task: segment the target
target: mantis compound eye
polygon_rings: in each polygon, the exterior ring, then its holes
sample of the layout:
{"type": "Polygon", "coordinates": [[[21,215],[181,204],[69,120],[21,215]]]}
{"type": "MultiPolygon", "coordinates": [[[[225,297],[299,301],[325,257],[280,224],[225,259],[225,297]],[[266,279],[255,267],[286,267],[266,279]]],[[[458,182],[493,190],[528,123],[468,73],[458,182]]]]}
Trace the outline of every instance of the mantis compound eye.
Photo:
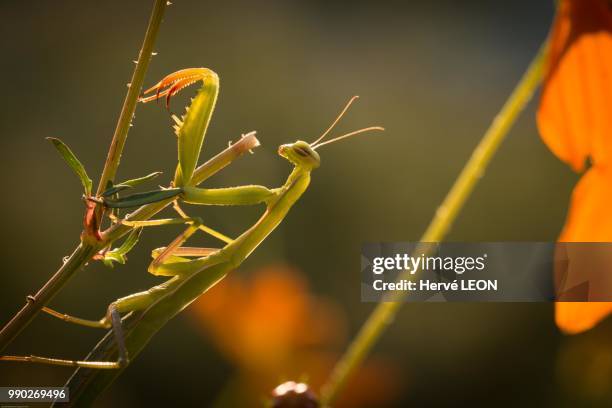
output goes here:
{"type": "Polygon", "coordinates": [[[295,147],[294,150],[299,156],[306,157],[310,156],[310,153],[308,152],[304,149],[300,147],[295,147]]]}
{"type": "Polygon", "coordinates": [[[306,383],[297,383],[293,381],[289,381],[279,385],[273,390],[272,395],[271,407],[276,408],[317,408],[320,406],[316,396],[306,383]]]}
{"type": "Polygon", "coordinates": [[[316,151],[306,142],[297,140],[296,142],[289,144],[281,145],[278,150],[279,155],[285,158],[295,165],[298,166],[303,166],[312,170],[313,169],[319,167],[320,163],[320,157],[316,151]]]}

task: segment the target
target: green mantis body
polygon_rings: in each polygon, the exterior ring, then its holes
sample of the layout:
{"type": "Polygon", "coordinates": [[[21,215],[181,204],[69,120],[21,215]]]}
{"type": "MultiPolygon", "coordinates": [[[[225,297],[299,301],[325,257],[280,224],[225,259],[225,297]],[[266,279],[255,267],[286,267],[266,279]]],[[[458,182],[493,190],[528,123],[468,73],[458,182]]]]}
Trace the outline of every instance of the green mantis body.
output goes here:
{"type": "Polygon", "coordinates": [[[233,241],[216,232],[211,233],[227,243],[219,249],[183,247],[185,241],[199,229],[211,232],[199,218],[189,218],[176,206],[182,218],[146,221],[130,221],[129,217],[120,221],[125,225],[136,228],[181,223],[189,224],[186,230],[166,247],[153,251],[153,260],[148,269],[153,275],[170,277],[166,281],[143,292],[136,293],[119,299],[109,305],[106,315],[99,321],[86,320],[62,314],[45,307],[46,312],[67,321],[91,327],[113,328],[118,347],[119,361],[86,361],[64,360],[33,356],[3,356],[4,360],[33,362],[103,369],[118,369],[128,364],[128,351],[140,350],[146,341],[132,344],[138,337],[130,333],[126,342],[122,331],[120,315],[140,310],[148,319],[148,326],[140,329],[145,332],[153,332],[195,300],[232,270],[237,268],[266,238],[282,221],[292,207],[309,186],[311,171],[320,166],[320,158],[315,149],[320,146],[370,130],[383,130],[378,127],[366,128],[320,143],[347,110],[354,97],[331,126],[317,141],[311,144],[301,141],[280,146],[278,150],[279,154],[290,162],[294,167],[283,186],[273,189],[255,185],[216,189],[206,189],[195,187],[192,179],[206,130],[214,109],[218,92],[218,76],[213,72],[204,68],[183,70],[170,75],[148,91],[157,91],[156,95],[140,99],[144,102],[166,96],[168,101],[179,90],[199,80],[204,83],[182,119],[174,117],[178,139],[179,162],[173,185],[180,193],[177,198],[187,203],[205,205],[246,205],[265,204],[265,211],[257,222],[233,241]]]}

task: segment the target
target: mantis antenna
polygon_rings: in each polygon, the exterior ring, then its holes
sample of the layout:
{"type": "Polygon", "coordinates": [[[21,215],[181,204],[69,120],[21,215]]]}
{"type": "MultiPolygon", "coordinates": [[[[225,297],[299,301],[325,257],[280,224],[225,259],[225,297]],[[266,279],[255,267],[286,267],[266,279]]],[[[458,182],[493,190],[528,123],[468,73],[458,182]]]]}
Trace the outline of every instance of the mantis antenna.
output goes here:
{"type": "Polygon", "coordinates": [[[348,102],[340,113],[330,126],[318,139],[311,143],[311,147],[314,149],[355,135],[369,131],[375,130],[384,131],[384,128],[377,126],[365,128],[342,135],[327,141],[320,143],[324,139],[340,120],[344,115],[355,100],[359,98],[359,96],[353,96],[348,102]]]}
{"type": "Polygon", "coordinates": [[[333,143],[346,138],[354,136],[358,134],[364,133],[370,131],[379,130],[377,131],[382,131],[386,130],[382,127],[378,126],[371,126],[373,127],[369,127],[361,129],[342,135],[319,144],[315,146],[310,146],[315,150],[322,146],[333,143]]]}
{"type": "Polygon", "coordinates": [[[343,116],[354,101],[360,97],[356,95],[351,98],[335,120],[334,120],[330,126],[317,140],[310,144],[313,146],[320,142],[335,126],[343,116]]]}

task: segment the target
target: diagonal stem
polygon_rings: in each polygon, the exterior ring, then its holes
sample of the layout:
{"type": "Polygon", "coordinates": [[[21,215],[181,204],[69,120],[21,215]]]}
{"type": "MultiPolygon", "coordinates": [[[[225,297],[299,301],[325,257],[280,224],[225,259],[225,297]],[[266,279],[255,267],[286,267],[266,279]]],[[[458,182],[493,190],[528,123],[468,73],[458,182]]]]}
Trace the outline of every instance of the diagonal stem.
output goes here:
{"type": "Polygon", "coordinates": [[[54,296],[66,283],[73,275],[85,265],[98,250],[98,248],[88,243],[81,243],[60,268],[45,284],[34,296],[28,296],[26,304],[19,311],[0,331],[0,352],[29,324],[38,313],[54,296]]]}
{"type": "Polygon", "coordinates": [[[107,184],[113,181],[118,168],[121,156],[143,84],[145,75],[151,59],[156,38],[168,3],[167,0],[155,0],[143,43],[137,62],[136,67],[133,73],[117,124],[98,186],[97,196],[107,189],[107,184]]]}
{"type": "MultiPolygon", "coordinates": [[[[540,83],[549,42],[545,42],[541,47],[511,94],[477,146],[434,216],[420,241],[425,243],[442,241],[496,152],[517,118],[531,98],[540,83]]],[[[387,297],[377,305],[335,367],[327,383],[323,386],[321,402],[323,407],[329,407],[333,402],[350,376],[364,360],[376,342],[394,319],[401,306],[404,294],[398,291],[387,297]]],[[[407,277],[400,275],[399,280],[407,277]]]]}

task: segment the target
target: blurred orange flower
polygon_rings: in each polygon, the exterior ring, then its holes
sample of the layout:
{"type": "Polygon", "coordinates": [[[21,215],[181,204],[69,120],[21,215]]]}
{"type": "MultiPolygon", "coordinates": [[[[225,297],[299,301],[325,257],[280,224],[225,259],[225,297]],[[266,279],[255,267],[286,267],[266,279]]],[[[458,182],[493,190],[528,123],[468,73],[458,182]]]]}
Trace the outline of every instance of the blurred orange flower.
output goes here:
{"type": "MultiPolygon", "coordinates": [[[[537,123],[542,138],[554,154],[578,172],[584,172],[572,195],[569,213],[559,240],[566,242],[612,242],[612,32],[612,3],[607,0],[561,0],[552,29],[549,56],[537,118],[537,123]],[[591,164],[586,168],[587,160],[591,164]]],[[[575,333],[590,329],[612,311],[612,303],[577,303],[559,302],[556,306],[556,323],[566,333],[575,333]]]]}
{"type": "Polygon", "coordinates": [[[330,302],[309,296],[306,283],[293,268],[278,265],[266,268],[257,272],[251,281],[247,282],[235,274],[229,276],[198,301],[192,309],[199,322],[218,340],[218,345],[225,354],[242,366],[257,369],[268,368],[274,370],[293,358],[294,349],[311,345],[339,343],[344,335],[345,323],[339,310],[330,302]]]}
{"type": "MultiPolygon", "coordinates": [[[[239,369],[238,378],[229,384],[235,388],[224,397],[227,406],[244,406],[259,400],[284,380],[305,380],[313,390],[318,390],[329,374],[338,356],[333,349],[342,345],[346,339],[346,317],[335,303],[309,293],[307,282],[296,269],[283,265],[276,265],[260,269],[251,274],[251,279],[247,280],[238,274],[231,274],[192,305],[190,310],[193,321],[239,369]]],[[[373,358],[361,369],[347,387],[347,392],[342,395],[336,406],[364,407],[380,405],[395,398],[399,389],[396,371],[391,363],[381,358],[373,358]]]]}

